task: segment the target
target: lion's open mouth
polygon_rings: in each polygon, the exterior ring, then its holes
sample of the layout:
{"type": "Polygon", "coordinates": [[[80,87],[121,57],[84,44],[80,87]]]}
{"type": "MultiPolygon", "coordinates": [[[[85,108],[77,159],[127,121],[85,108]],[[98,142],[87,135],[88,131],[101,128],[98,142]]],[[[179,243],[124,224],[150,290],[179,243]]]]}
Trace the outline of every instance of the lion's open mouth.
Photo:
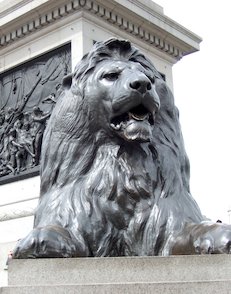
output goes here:
{"type": "Polygon", "coordinates": [[[131,109],[127,112],[123,114],[113,118],[111,121],[111,127],[116,130],[120,130],[122,127],[124,123],[126,123],[132,119],[136,121],[148,121],[150,125],[153,125],[154,124],[153,115],[152,113],[141,104],[131,109]]]}
{"type": "Polygon", "coordinates": [[[144,142],[149,141],[150,134],[151,130],[150,129],[151,127],[154,123],[153,113],[150,112],[143,104],[139,104],[139,105],[132,108],[126,112],[111,119],[110,125],[112,129],[113,129],[123,138],[129,141],[135,141],[144,142]]]}

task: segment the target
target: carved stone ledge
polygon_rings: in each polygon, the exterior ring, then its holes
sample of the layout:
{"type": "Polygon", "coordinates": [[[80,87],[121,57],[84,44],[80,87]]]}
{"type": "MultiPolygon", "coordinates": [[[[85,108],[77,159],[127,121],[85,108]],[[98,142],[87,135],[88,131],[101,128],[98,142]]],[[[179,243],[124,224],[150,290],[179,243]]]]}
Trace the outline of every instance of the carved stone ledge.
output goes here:
{"type": "Polygon", "coordinates": [[[21,180],[22,180],[33,177],[38,176],[39,174],[40,167],[38,166],[35,167],[24,171],[23,171],[16,175],[10,174],[3,177],[0,177],[0,186],[11,182],[15,182],[21,180]]]}
{"type": "Polygon", "coordinates": [[[165,40],[161,34],[156,33],[157,29],[154,29],[154,25],[150,24],[150,30],[144,27],[139,22],[135,23],[131,18],[125,16],[126,10],[123,15],[119,12],[115,10],[120,6],[116,4],[113,9],[105,6],[95,1],[91,0],[74,0],[67,3],[60,4],[59,6],[52,9],[38,16],[32,21],[23,24],[7,33],[3,33],[0,42],[0,47],[6,46],[10,43],[14,42],[18,39],[30,34],[37,30],[49,25],[57,21],[61,18],[74,13],[78,10],[87,11],[92,14],[96,15],[98,17],[103,19],[107,22],[112,23],[121,29],[126,31],[131,34],[134,35],[143,40],[147,43],[173,57],[178,60],[184,55],[190,52],[185,52],[170,41],[165,40]]]}

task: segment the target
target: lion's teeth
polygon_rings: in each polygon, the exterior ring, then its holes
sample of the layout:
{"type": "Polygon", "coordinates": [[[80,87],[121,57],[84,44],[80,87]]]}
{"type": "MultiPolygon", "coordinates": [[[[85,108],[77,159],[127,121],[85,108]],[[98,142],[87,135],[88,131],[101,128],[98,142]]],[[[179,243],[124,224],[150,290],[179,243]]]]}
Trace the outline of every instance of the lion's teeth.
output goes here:
{"type": "Polygon", "coordinates": [[[113,129],[118,130],[121,128],[121,124],[114,125],[112,122],[110,125],[113,129]]]}
{"type": "Polygon", "coordinates": [[[149,114],[139,115],[129,112],[129,118],[132,118],[139,121],[142,121],[148,118],[149,114]]]}

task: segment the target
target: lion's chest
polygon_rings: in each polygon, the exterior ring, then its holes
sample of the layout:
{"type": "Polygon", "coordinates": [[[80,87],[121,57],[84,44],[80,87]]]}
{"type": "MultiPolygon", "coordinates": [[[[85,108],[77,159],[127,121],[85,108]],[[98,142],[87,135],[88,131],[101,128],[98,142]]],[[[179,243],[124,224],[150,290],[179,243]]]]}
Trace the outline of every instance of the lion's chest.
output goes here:
{"type": "Polygon", "coordinates": [[[154,192],[157,179],[157,173],[154,164],[149,164],[152,160],[138,154],[132,154],[124,153],[118,157],[113,154],[104,161],[97,161],[97,165],[94,166],[94,171],[88,179],[86,184],[87,188],[88,198],[92,199],[93,209],[93,215],[98,211],[101,211],[101,215],[106,218],[106,222],[112,223],[116,228],[121,229],[128,227],[133,218],[142,211],[146,212],[154,204],[154,192]]]}

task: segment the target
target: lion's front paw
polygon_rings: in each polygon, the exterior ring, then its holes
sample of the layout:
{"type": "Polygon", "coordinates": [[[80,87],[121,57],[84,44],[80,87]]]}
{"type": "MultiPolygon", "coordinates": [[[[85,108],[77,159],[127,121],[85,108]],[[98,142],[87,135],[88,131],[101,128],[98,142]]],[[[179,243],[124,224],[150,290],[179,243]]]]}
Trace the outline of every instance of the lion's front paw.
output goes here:
{"type": "Polygon", "coordinates": [[[19,241],[16,247],[13,252],[13,258],[29,258],[50,257],[71,257],[75,256],[77,250],[76,245],[73,241],[69,232],[62,227],[54,226],[45,226],[47,227],[36,228],[32,230],[28,236],[23,239],[19,241]]]}
{"type": "Polygon", "coordinates": [[[228,225],[220,223],[203,222],[199,224],[190,224],[186,225],[182,233],[176,237],[173,241],[172,254],[218,254],[231,253],[231,225],[228,225]]]}
{"type": "Polygon", "coordinates": [[[196,253],[199,254],[213,254],[226,253],[230,254],[231,252],[231,227],[230,225],[220,224],[215,223],[210,225],[202,224],[202,227],[197,229],[193,244],[196,253]],[[201,229],[201,234],[200,232],[201,229]]]}

